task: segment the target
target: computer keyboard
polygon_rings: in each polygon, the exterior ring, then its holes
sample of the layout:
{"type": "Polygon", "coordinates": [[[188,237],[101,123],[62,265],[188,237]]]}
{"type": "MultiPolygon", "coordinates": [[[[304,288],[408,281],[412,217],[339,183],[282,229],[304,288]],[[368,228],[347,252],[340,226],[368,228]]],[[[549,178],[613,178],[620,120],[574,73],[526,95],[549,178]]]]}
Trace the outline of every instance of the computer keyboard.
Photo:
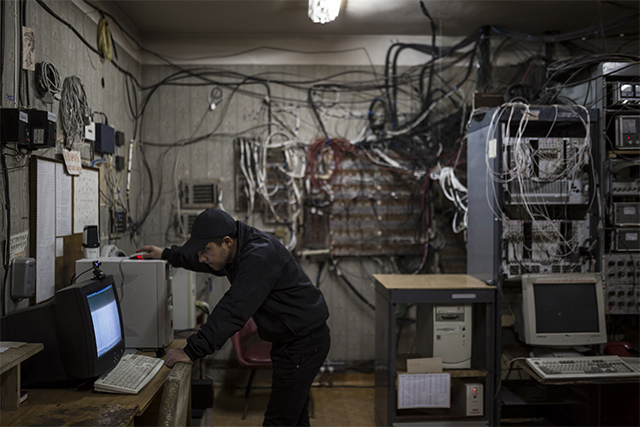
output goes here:
{"type": "Polygon", "coordinates": [[[526,361],[531,368],[543,379],[570,379],[593,378],[620,377],[640,377],[640,373],[635,370],[617,356],[585,356],[581,357],[556,357],[534,358],[527,358],[526,361]]]}
{"type": "Polygon", "coordinates": [[[94,384],[94,390],[105,392],[125,394],[136,394],[149,383],[162,367],[164,362],[162,359],[136,354],[126,354],[119,362],[114,369],[98,378],[94,384]]]}

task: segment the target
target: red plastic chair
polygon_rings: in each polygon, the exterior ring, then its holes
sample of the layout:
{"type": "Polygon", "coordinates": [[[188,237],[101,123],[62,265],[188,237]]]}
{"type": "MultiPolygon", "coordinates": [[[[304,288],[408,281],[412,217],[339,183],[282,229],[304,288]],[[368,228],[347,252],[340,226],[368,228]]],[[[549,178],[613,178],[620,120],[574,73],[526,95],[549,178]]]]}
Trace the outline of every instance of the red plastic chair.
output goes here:
{"type": "Polygon", "coordinates": [[[272,344],[267,342],[248,343],[249,339],[257,334],[257,326],[251,317],[242,329],[232,336],[232,341],[238,363],[243,367],[250,368],[251,370],[245,393],[245,403],[242,420],[246,419],[249,403],[249,399],[256,370],[262,368],[272,369],[272,362],[270,356],[272,344]]]}

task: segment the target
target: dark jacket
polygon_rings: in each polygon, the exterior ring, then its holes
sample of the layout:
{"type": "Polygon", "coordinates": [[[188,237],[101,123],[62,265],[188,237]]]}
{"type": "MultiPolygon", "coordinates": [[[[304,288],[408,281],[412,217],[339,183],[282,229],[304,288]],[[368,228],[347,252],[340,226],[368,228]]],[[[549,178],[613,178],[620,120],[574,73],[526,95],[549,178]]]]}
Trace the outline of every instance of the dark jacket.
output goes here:
{"type": "Polygon", "coordinates": [[[198,256],[188,256],[180,252],[181,247],[173,246],[163,251],[162,258],[168,260],[173,266],[227,277],[232,285],[212,311],[206,322],[197,333],[188,338],[184,351],[193,360],[219,350],[226,340],[241,329],[250,317],[254,318],[260,337],[264,340],[277,343],[288,342],[299,336],[303,336],[323,324],[329,316],[328,307],[320,290],[315,287],[287,249],[275,237],[237,220],[238,246],[234,260],[221,271],[217,271],[205,264],[199,262],[198,256]]]}

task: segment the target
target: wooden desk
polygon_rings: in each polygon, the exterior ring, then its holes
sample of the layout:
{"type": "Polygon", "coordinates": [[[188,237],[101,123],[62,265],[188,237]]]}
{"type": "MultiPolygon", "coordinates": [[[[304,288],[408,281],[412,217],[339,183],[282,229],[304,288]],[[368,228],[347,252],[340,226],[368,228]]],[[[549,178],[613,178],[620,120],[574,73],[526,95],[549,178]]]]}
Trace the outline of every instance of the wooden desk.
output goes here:
{"type": "MultiPolygon", "coordinates": [[[[108,393],[98,393],[93,391],[93,381],[86,382],[81,387],[57,389],[28,389],[29,397],[17,411],[1,411],[1,425],[45,425],[49,426],[74,425],[95,426],[99,425],[112,426],[131,426],[136,424],[151,425],[159,425],[156,418],[160,406],[165,380],[172,370],[163,366],[156,376],[136,395],[124,395],[108,393]]],[[[175,340],[168,348],[182,348],[185,344],[185,340],[175,340]]],[[[190,375],[190,369],[185,370],[180,369],[181,375],[190,375]]]]}
{"type": "Polygon", "coordinates": [[[19,408],[20,404],[20,390],[21,386],[20,375],[20,368],[21,362],[41,351],[45,347],[40,343],[27,343],[19,347],[11,348],[0,354],[0,362],[1,408],[7,410],[14,410],[19,408]]]}

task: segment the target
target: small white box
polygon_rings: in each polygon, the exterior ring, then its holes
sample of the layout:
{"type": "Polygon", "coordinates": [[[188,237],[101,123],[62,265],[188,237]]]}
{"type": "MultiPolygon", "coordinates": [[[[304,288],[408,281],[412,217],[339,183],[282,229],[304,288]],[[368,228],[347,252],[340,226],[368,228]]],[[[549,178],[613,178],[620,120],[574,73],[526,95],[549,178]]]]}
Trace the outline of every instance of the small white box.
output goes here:
{"type": "Polygon", "coordinates": [[[96,123],[92,122],[90,124],[85,126],[85,140],[91,141],[95,141],[95,124],[96,123]]]}
{"type": "Polygon", "coordinates": [[[462,412],[465,416],[483,416],[484,412],[483,384],[475,382],[465,382],[461,380],[457,380],[452,383],[453,393],[453,402],[456,407],[461,408],[462,412]]]}

